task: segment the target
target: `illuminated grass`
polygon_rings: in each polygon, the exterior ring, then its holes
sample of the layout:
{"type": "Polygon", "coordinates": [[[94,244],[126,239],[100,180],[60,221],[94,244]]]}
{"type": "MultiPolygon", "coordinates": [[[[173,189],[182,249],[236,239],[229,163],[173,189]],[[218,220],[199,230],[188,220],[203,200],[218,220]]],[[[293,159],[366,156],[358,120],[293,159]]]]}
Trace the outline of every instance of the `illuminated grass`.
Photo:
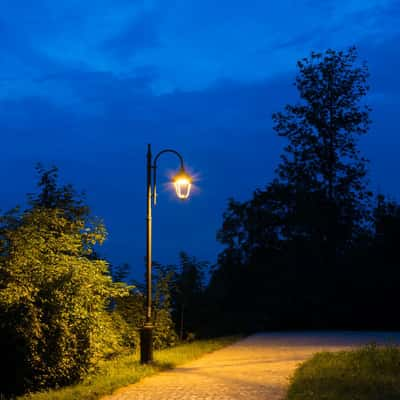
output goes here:
{"type": "Polygon", "coordinates": [[[154,352],[155,363],[151,365],[140,365],[138,354],[132,355],[121,356],[112,360],[102,362],[97,373],[89,376],[85,380],[78,384],[57,390],[53,390],[22,396],[16,399],[21,400],[94,400],[111,393],[117,389],[136,382],[145,377],[164,370],[170,369],[178,365],[195,359],[205,354],[217,350],[234,342],[240,338],[239,336],[197,341],[154,352]]]}
{"type": "Polygon", "coordinates": [[[379,399],[390,400],[400,399],[400,349],[396,347],[379,347],[371,345],[361,349],[350,351],[344,351],[332,353],[326,352],[316,354],[313,358],[301,365],[294,374],[285,400],[375,400],[379,399]]]}

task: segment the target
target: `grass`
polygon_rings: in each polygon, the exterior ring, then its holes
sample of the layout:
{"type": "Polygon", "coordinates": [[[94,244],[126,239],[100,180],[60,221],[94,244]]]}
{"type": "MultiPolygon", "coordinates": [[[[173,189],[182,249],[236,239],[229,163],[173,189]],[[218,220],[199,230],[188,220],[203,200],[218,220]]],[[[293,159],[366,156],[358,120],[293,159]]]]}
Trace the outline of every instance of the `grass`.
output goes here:
{"type": "Polygon", "coordinates": [[[154,352],[154,363],[150,365],[140,365],[138,354],[132,354],[118,357],[112,360],[104,361],[100,364],[96,373],[88,376],[81,383],[56,390],[52,390],[30,394],[18,397],[17,400],[95,400],[105,395],[110,394],[117,389],[136,382],[145,377],[161,371],[166,370],[195,359],[205,354],[216,350],[226,346],[238,340],[239,336],[232,336],[215,339],[205,340],[201,340],[154,352]]]}
{"type": "Polygon", "coordinates": [[[370,345],[360,349],[349,351],[343,351],[331,353],[327,352],[318,353],[312,358],[301,365],[296,371],[291,381],[286,400],[375,400],[379,399],[390,400],[400,400],[400,348],[392,346],[382,347],[370,345]]]}

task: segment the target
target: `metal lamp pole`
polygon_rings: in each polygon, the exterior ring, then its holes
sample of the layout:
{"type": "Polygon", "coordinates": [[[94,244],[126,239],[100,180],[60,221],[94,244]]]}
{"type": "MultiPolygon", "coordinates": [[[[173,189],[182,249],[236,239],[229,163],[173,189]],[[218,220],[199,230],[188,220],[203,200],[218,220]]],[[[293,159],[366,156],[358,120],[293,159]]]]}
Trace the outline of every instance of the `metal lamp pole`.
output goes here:
{"type": "Polygon", "coordinates": [[[146,220],[147,222],[146,255],[146,316],[145,323],[141,331],[141,338],[140,342],[141,350],[141,363],[148,363],[153,361],[152,336],[153,330],[153,326],[151,318],[152,296],[152,281],[151,277],[152,259],[152,180],[151,176],[152,164],[152,159],[151,146],[149,143],[147,154],[147,216],[146,220]]]}
{"type": "Polygon", "coordinates": [[[183,158],[177,151],[170,149],[161,150],[152,160],[151,144],[148,144],[147,157],[147,221],[146,254],[146,316],[145,323],[141,331],[140,349],[141,351],[141,364],[153,362],[153,334],[152,311],[152,207],[156,202],[156,175],[157,161],[161,154],[169,152],[174,154],[180,159],[180,171],[174,182],[178,197],[182,199],[187,199],[190,193],[191,179],[185,172],[183,158]]]}

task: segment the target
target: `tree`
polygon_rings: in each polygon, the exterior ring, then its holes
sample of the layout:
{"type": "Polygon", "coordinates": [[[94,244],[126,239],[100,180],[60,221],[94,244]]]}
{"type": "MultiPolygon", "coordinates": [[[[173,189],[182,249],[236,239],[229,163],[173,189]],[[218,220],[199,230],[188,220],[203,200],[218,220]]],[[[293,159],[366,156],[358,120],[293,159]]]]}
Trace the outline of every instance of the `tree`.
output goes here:
{"type": "Polygon", "coordinates": [[[207,262],[198,261],[195,257],[191,256],[184,252],[179,253],[180,260],[180,264],[175,271],[175,278],[173,296],[174,314],[175,324],[179,333],[180,340],[189,335],[193,336],[201,330],[203,324],[202,317],[203,298],[204,286],[204,274],[205,270],[208,266],[207,262]]]}
{"type": "MultiPolygon", "coordinates": [[[[173,346],[177,341],[177,336],[175,331],[171,313],[172,306],[171,301],[171,293],[172,293],[174,270],[172,266],[165,266],[153,261],[152,288],[152,313],[154,325],[153,338],[153,342],[154,348],[158,349],[173,346]]],[[[129,296],[117,299],[113,307],[112,316],[122,335],[125,346],[131,348],[138,349],[140,342],[140,332],[145,322],[146,299],[145,294],[146,290],[145,285],[139,282],[134,282],[134,286],[130,291],[129,296]]],[[[114,275],[116,279],[126,278],[128,265],[124,264],[114,269],[114,275]]]]}
{"type": "Polygon", "coordinates": [[[38,193],[28,193],[28,202],[31,208],[57,209],[62,210],[64,217],[70,220],[74,220],[79,219],[88,221],[90,214],[90,209],[84,202],[84,198],[83,194],[78,194],[71,184],[61,185],[58,182],[58,168],[54,166],[48,169],[46,169],[40,162],[35,166],[39,177],[37,185],[39,190],[38,193]]]}
{"type": "Polygon", "coordinates": [[[321,327],[336,323],[340,318],[341,301],[337,294],[343,287],[346,274],[345,267],[350,249],[367,234],[371,218],[369,206],[370,193],[367,189],[367,161],[358,150],[358,137],[366,133],[369,125],[369,107],[362,102],[368,90],[368,72],[366,64],[358,64],[356,49],[352,47],[346,51],[327,50],[324,54],[314,53],[298,62],[299,71],[295,83],[301,100],[296,104],[286,106],[284,111],[273,114],[274,130],[288,141],[276,172],[278,176],[263,190],[256,190],[251,200],[242,203],[231,200],[225,213],[222,227],[217,234],[218,240],[226,246],[218,261],[219,267],[213,274],[210,287],[224,319],[230,315],[226,325],[230,331],[312,326],[321,327]]]}
{"type": "Polygon", "coordinates": [[[13,360],[15,370],[10,369],[10,365],[3,365],[2,371],[10,371],[10,376],[6,373],[2,375],[3,381],[1,386],[15,392],[50,386],[63,385],[81,378],[104,354],[116,351],[119,346],[119,337],[112,327],[112,323],[106,308],[111,298],[127,295],[127,288],[122,284],[113,284],[106,261],[91,257],[95,245],[103,243],[106,233],[103,223],[89,218],[89,208],[82,206],[81,200],[76,198],[72,186],[58,187],[56,169],[46,171],[40,170],[39,186],[41,190],[37,196],[30,195],[30,209],[14,215],[10,223],[10,216],[1,219],[0,239],[0,277],[1,353],[6,355],[1,361],[13,360]]]}
{"type": "Polygon", "coordinates": [[[387,200],[384,195],[378,194],[377,199],[376,206],[374,210],[375,234],[376,241],[381,245],[385,245],[387,251],[391,250],[397,253],[396,242],[400,235],[400,206],[395,200],[387,200]]]}
{"type": "Polygon", "coordinates": [[[357,53],[354,46],[345,51],[327,50],[324,54],[312,53],[310,57],[298,62],[299,71],[295,84],[300,96],[300,102],[294,105],[287,105],[284,111],[273,114],[274,128],[278,135],[289,140],[277,170],[279,180],[288,187],[291,194],[288,204],[287,239],[292,241],[292,247],[307,279],[305,290],[314,294],[306,304],[319,321],[340,319],[338,289],[342,287],[347,266],[344,260],[357,242],[359,237],[363,237],[370,224],[370,212],[369,201],[371,194],[367,188],[367,160],[361,156],[358,146],[358,138],[368,132],[370,108],[362,101],[368,90],[367,80],[369,75],[366,63],[357,63],[357,53]]]}
{"type": "Polygon", "coordinates": [[[336,241],[351,241],[365,223],[366,213],[365,204],[371,194],[367,191],[366,168],[367,160],[361,156],[357,144],[357,137],[367,133],[370,122],[369,116],[370,108],[361,101],[368,91],[367,79],[369,75],[366,64],[357,64],[357,53],[354,46],[345,51],[327,50],[324,54],[314,53],[298,62],[299,73],[294,84],[298,90],[301,102],[295,105],[287,105],[284,111],[273,114],[274,128],[279,136],[287,138],[289,142],[282,157],[282,161],[277,170],[280,180],[293,187],[295,192],[301,192],[315,197],[322,210],[319,223],[315,228],[320,236],[324,237],[332,243],[336,241]]]}
{"type": "Polygon", "coordinates": [[[174,272],[173,266],[168,265],[164,266],[155,262],[153,265],[154,271],[153,300],[152,304],[153,308],[154,330],[154,348],[162,348],[169,347],[176,344],[178,340],[172,316],[172,292],[174,272]]]}
{"type": "Polygon", "coordinates": [[[230,333],[251,331],[277,327],[290,311],[298,290],[295,258],[290,256],[294,253],[287,239],[287,229],[291,211],[289,206],[292,194],[288,186],[275,180],[264,190],[256,190],[250,200],[241,203],[231,199],[224,215],[222,228],[218,232],[217,237],[226,247],[218,258],[218,269],[214,270],[208,290],[208,296],[213,299],[214,308],[220,308],[219,315],[215,317],[222,326],[221,331],[226,330],[230,333]]]}

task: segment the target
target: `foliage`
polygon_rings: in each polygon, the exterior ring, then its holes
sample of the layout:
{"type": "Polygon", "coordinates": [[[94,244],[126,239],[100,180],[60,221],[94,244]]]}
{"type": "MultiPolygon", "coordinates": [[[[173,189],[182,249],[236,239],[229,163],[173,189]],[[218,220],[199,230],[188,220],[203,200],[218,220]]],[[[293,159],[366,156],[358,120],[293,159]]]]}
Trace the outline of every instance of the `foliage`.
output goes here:
{"type": "Polygon", "coordinates": [[[374,212],[374,217],[376,234],[378,241],[378,243],[385,246],[387,250],[394,249],[396,238],[398,238],[400,234],[400,205],[393,200],[386,200],[384,195],[379,194],[377,197],[377,203],[374,212]]]}
{"type": "Polygon", "coordinates": [[[317,400],[321,399],[332,400],[373,400],[377,399],[394,400],[400,398],[400,350],[396,347],[388,347],[380,348],[373,345],[357,350],[332,353],[326,352],[317,354],[310,360],[302,364],[296,371],[291,381],[286,400],[317,400]]]}
{"type": "MultiPolygon", "coordinates": [[[[119,334],[123,348],[131,350],[133,349],[138,350],[140,343],[140,334],[139,330],[143,326],[144,322],[145,309],[144,296],[140,289],[140,284],[131,286],[128,295],[118,298],[114,298],[109,307],[110,314],[113,322],[114,328],[119,334]]],[[[129,264],[125,263],[117,266],[110,266],[110,271],[113,281],[122,283],[126,282],[130,268],[129,264]]]]}
{"type": "Polygon", "coordinates": [[[108,266],[105,261],[92,257],[94,246],[103,242],[107,234],[102,223],[88,219],[88,208],[81,206],[81,200],[75,200],[71,186],[59,188],[56,183],[56,169],[42,173],[39,183],[41,191],[37,197],[30,196],[31,208],[10,218],[9,214],[1,219],[0,280],[1,347],[3,370],[10,372],[4,375],[1,387],[15,391],[67,384],[81,378],[102,357],[117,351],[121,345],[119,336],[114,330],[106,306],[111,298],[126,295],[128,290],[121,284],[114,284],[108,272],[108,266]]]}
{"type": "Polygon", "coordinates": [[[184,344],[171,348],[155,351],[154,355],[156,363],[148,365],[140,365],[137,354],[123,355],[110,360],[101,361],[97,370],[86,377],[81,383],[60,389],[30,394],[19,397],[18,400],[96,400],[107,394],[110,394],[117,389],[136,382],[145,377],[163,370],[169,369],[181,364],[191,361],[207,353],[217,350],[230,344],[239,339],[239,337],[224,337],[216,339],[197,341],[188,344],[184,344]]]}
{"type": "Polygon", "coordinates": [[[58,181],[58,168],[54,166],[48,169],[44,168],[43,164],[37,163],[36,170],[39,176],[37,184],[39,191],[38,193],[32,193],[28,194],[28,201],[31,208],[59,209],[63,211],[64,217],[70,220],[79,219],[85,221],[90,214],[90,210],[88,206],[84,204],[83,194],[78,194],[71,184],[64,185],[60,185],[58,181]]]}
{"type": "Polygon", "coordinates": [[[281,240],[309,239],[319,243],[328,242],[334,249],[341,242],[347,246],[367,223],[366,206],[370,194],[366,189],[366,159],[361,156],[357,146],[356,137],[366,133],[369,125],[369,107],[359,103],[368,90],[366,82],[368,75],[366,64],[356,65],[356,48],[350,48],[347,52],[328,50],[323,54],[312,53],[310,58],[298,61],[299,72],[295,83],[301,100],[299,104],[286,106],[285,111],[273,114],[274,128],[279,136],[287,138],[288,142],[277,170],[278,177],[263,190],[257,190],[250,201],[242,203],[231,200],[224,215],[223,227],[218,233],[218,240],[229,247],[230,258],[234,257],[238,263],[247,263],[253,252],[263,248],[274,250],[279,249],[281,240]]]}
{"type": "MultiPolygon", "coordinates": [[[[171,313],[171,295],[172,279],[174,273],[170,266],[163,266],[157,263],[153,263],[152,286],[153,290],[152,297],[152,311],[154,327],[153,334],[153,342],[154,348],[159,349],[175,345],[177,342],[177,336],[175,331],[171,313]]],[[[145,287],[139,283],[135,283],[135,287],[130,291],[129,296],[117,299],[112,310],[112,314],[114,321],[117,325],[123,339],[124,346],[138,350],[140,342],[140,331],[144,324],[145,320],[145,287]]],[[[124,270],[128,266],[122,266],[114,269],[114,277],[126,277],[124,270]]]]}
{"type": "Polygon", "coordinates": [[[276,171],[276,177],[263,189],[256,190],[250,200],[241,202],[230,199],[217,238],[225,247],[218,257],[218,266],[213,272],[206,296],[214,328],[221,333],[245,332],[265,329],[356,328],[395,328],[399,326],[398,320],[392,318],[396,287],[400,283],[399,264],[393,245],[400,230],[399,208],[395,202],[386,202],[381,199],[376,210],[372,210],[367,178],[367,161],[358,150],[358,138],[367,133],[370,122],[369,117],[370,108],[363,102],[368,89],[368,70],[366,65],[358,62],[356,48],[345,51],[328,50],[322,54],[312,53],[310,57],[298,62],[298,73],[295,84],[299,94],[299,102],[285,106],[284,110],[273,115],[274,129],[287,143],[276,171]],[[380,228],[374,233],[373,223],[380,228]]]}
{"type": "Polygon", "coordinates": [[[170,266],[164,267],[156,263],[154,266],[154,272],[155,288],[153,296],[153,317],[154,321],[153,342],[154,347],[159,349],[172,346],[177,344],[178,338],[176,334],[174,324],[172,319],[171,310],[172,306],[171,301],[171,286],[174,273],[170,266]]]}
{"type": "Polygon", "coordinates": [[[367,80],[368,72],[366,64],[358,65],[356,48],[352,47],[347,52],[328,50],[323,54],[312,53],[310,57],[298,62],[299,71],[295,85],[298,90],[301,102],[295,105],[287,105],[284,111],[273,114],[274,128],[279,136],[287,138],[289,142],[282,156],[282,161],[277,170],[280,180],[293,187],[296,194],[299,190],[301,195],[311,197],[311,202],[319,204],[325,215],[317,226],[320,235],[325,235],[331,242],[336,241],[351,240],[357,232],[357,228],[364,223],[365,213],[365,202],[369,196],[366,186],[366,159],[360,155],[357,145],[357,137],[368,132],[370,107],[361,103],[368,90],[367,80]],[[312,200],[312,196],[317,196],[316,202],[312,200]]]}
{"type": "MultiPolygon", "coordinates": [[[[177,330],[180,334],[179,340],[186,338],[191,340],[202,334],[207,323],[204,307],[204,291],[205,287],[204,280],[204,272],[208,266],[208,262],[201,262],[181,251],[180,256],[181,262],[179,266],[173,265],[164,265],[154,262],[152,269],[152,311],[154,327],[153,335],[154,347],[158,349],[172,346],[178,343],[177,330]]],[[[124,338],[124,343],[130,347],[137,348],[139,344],[139,333],[144,324],[145,308],[145,287],[139,283],[135,282],[135,289],[131,291],[129,296],[116,300],[112,315],[114,315],[124,338]]],[[[126,276],[122,266],[114,269],[113,276],[126,276]]]]}
{"type": "Polygon", "coordinates": [[[201,334],[206,324],[204,312],[204,300],[205,280],[204,276],[205,272],[208,267],[208,263],[203,261],[198,261],[195,257],[191,256],[184,252],[180,252],[180,265],[174,268],[174,282],[172,293],[173,315],[180,340],[191,338],[191,341],[197,334],[201,334]]]}

